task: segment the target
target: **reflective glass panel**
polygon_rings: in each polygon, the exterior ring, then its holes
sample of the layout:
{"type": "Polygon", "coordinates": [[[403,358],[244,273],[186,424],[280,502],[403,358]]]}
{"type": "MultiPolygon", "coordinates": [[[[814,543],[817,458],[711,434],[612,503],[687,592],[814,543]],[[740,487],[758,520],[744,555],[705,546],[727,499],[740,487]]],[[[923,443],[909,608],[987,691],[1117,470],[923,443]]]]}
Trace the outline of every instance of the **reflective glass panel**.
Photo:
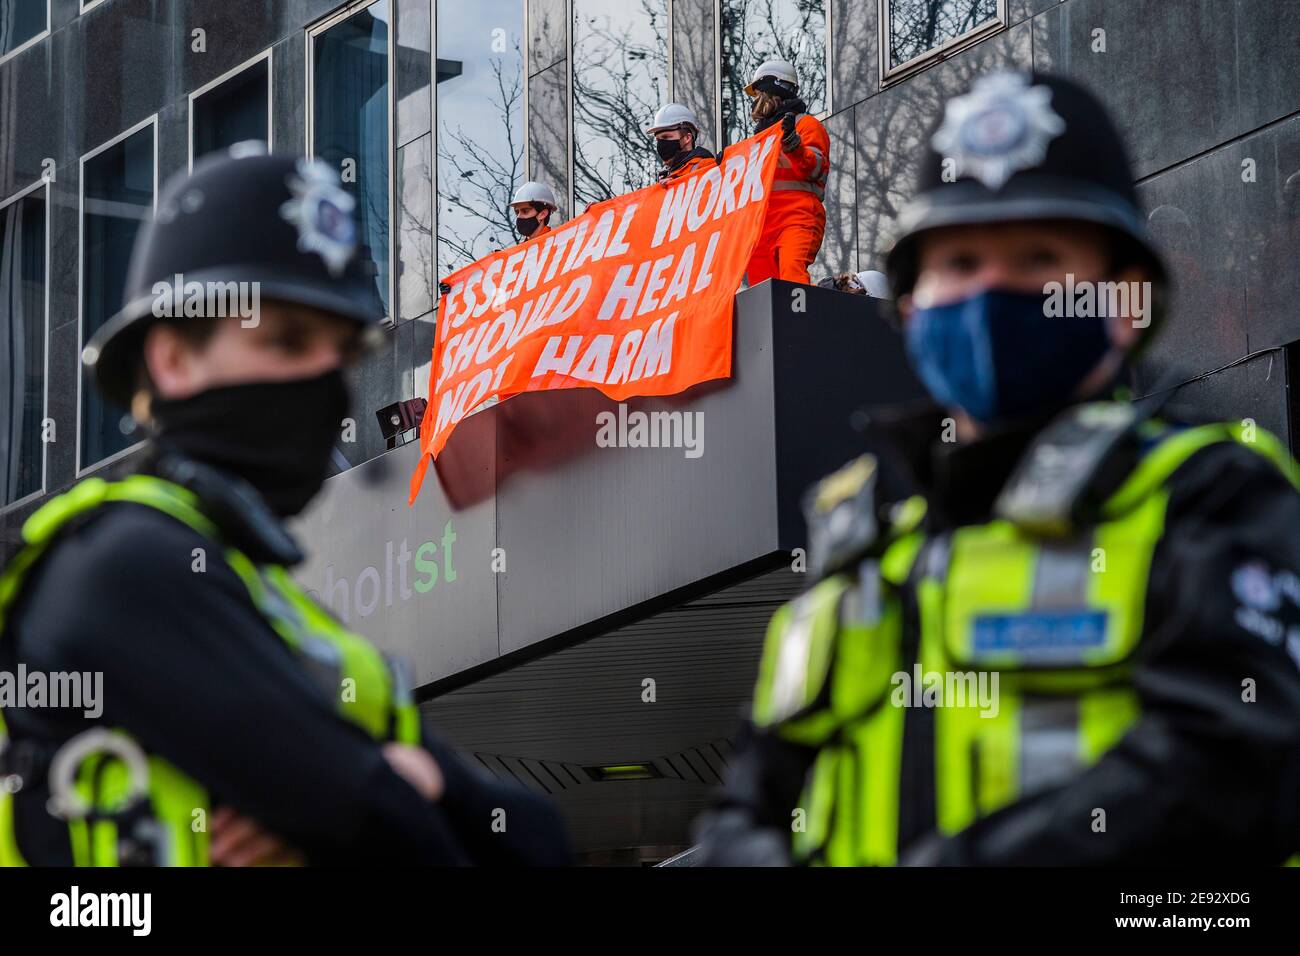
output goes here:
{"type": "Polygon", "coordinates": [[[41,490],[43,457],[41,428],[44,411],[46,327],[46,189],[40,188],[0,208],[0,505],[8,504],[41,490]]]}
{"type": "Polygon", "coordinates": [[[217,86],[194,98],[192,105],[193,143],[193,157],[197,159],[204,154],[228,148],[236,143],[248,140],[268,141],[269,131],[269,59],[261,59],[217,86]]]}
{"type": "MultiPolygon", "coordinates": [[[[91,335],[122,307],[128,264],[136,233],[152,213],[154,198],[154,127],[152,123],[85,161],[82,170],[83,205],[82,212],[82,347],[88,342],[91,335]]],[[[80,462],[82,469],[129,446],[134,440],[127,411],[102,398],[84,371],[81,387],[80,462]]]]}
{"type": "Polygon", "coordinates": [[[889,69],[898,67],[997,18],[997,0],[887,0],[889,69]]]}
{"type": "Polygon", "coordinates": [[[575,212],[581,212],[587,204],[635,190],[652,182],[660,163],[651,138],[645,132],[658,108],[668,101],[668,0],[573,0],[572,61],[573,168],[575,212]]]}
{"type": "Polygon", "coordinates": [[[354,196],[361,254],[372,262],[376,287],[387,314],[391,314],[389,290],[390,261],[389,36],[389,0],[380,0],[314,37],[313,45],[312,154],[340,171],[344,188],[354,196]]]}
{"type": "Polygon", "coordinates": [[[526,179],[524,103],[523,0],[437,0],[437,271],[439,278],[502,247],[517,243],[509,201],[514,189],[526,179]]]}
{"type": "Polygon", "coordinates": [[[0,0],[0,56],[13,51],[44,31],[47,24],[47,0],[0,0]]]}
{"type": "Polygon", "coordinates": [[[774,59],[786,60],[794,64],[800,85],[799,94],[810,114],[819,115],[827,109],[827,83],[826,0],[722,0],[720,34],[722,49],[722,125],[728,144],[752,135],[751,100],[743,91],[753,78],[754,72],[763,62],[774,59]]]}

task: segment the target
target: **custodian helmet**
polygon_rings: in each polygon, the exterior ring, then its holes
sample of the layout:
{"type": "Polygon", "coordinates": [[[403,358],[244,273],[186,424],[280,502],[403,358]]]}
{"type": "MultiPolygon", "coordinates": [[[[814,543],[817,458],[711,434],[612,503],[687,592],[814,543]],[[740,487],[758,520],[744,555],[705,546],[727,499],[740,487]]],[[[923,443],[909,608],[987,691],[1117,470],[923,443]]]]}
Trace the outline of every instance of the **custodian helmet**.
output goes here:
{"type": "Polygon", "coordinates": [[[886,268],[896,294],[910,293],[917,277],[917,237],[928,230],[944,226],[1009,221],[1060,219],[1095,223],[1111,230],[1130,246],[1133,254],[1149,267],[1158,286],[1165,284],[1165,267],[1148,232],[1133,184],[1133,174],[1121,137],[1101,103],[1078,84],[1053,76],[1000,71],[977,79],[968,93],[948,100],[942,121],[923,149],[917,190],[898,218],[899,237],[887,257],[886,268]]]}
{"type": "Polygon", "coordinates": [[[138,235],[128,271],[123,308],[95,331],[81,356],[105,395],[121,405],[128,405],[135,386],[135,367],[145,330],[160,317],[156,308],[162,282],[170,291],[176,283],[258,283],[258,297],[313,307],[367,325],[377,324],[384,315],[376,287],[373,264],[359,254],[358,232],[352,213],[355,200],[342,188],[337,172],[321,161],[269,155],[257,144],[245,143],[197,161],[192,173],[173,176],[161,191],[155,216],[138,235]]]}

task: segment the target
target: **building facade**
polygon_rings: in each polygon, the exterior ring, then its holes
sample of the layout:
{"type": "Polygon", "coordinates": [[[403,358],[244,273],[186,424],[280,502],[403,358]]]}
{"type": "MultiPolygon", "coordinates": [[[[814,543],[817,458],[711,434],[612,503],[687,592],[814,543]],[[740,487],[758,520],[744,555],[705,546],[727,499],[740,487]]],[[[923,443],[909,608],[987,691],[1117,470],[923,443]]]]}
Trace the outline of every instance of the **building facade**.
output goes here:
{"type": "MultiPolygon", "coordinates": [[[[586,479],[632,482],[641,466],[562,463],[548,481],[514,477],[509,494],[500,421],[492,427],[492,482],[484,500],[466,510],[439,496],[427,514],[400,510],[411,448],[390,450],[373,414],[394,401],[427,396],[438,276],[515,240],[507,202],[514,186],[528,177],[551,184],[564,219],[605,197],[647,184],[658,158],[643,131],[658,105],[685,102],[702,118],[702,143],[715,150],[748,134],[743,86],[760,62],[780,56],[798,66],[802,94],[832,137],[825,240],[812,275],[880,268],[920,145],[944,102],[976,75],[1004,65],[1059,72],[1082,80],[1113,106],[1131,147],[1141,197],[1177,280],[1170,320],[1137,371],[1140,393],[1167,395],[1196,414],[1255,419],[1297,448],[1291,386],[1300,338],[1300,4],[1290,0],[0,0],[0,561],[13,553],[22,521],[49,496],[89,474],[114,474],[128,468],[140,437],[89,385],[78,361],[90,334],[118,308],[131,240],[155,209],[159,185],[205,153],[253,138],[334,163],[357,199],[362,237],[388,314],[387,344],[352,374],[355,418],[326,505],[303,523],[318,552],[305,572],[314,588],[354,611],[377,605],[393,583],[393,552],[443,583],[399,592],[358,625],[381,642],[421,658],[426,710],[494,772],[556,794],[574,819],[588,858],[650,860],[688,843],[687,821],[724,768],[727,732],[750,680],[764,620],[797,585],[785,556],[802,533],[776,512],[797,499],[795,456],[809,456],[784,425],[794,372],[772,372],[769,427],[759,460],[728,449],[715,481],[745,481],[766,460],[770,479],[744,506],[773,515],[754,516],[739,547],[716,543],[727,525],[654,539],[664,549],[649,565],[619,565],[636,583],[610,577],[608,554],[636,543],[617,535],[585,537],[540,517],[556,510],[551,496],[586,479]],[[363,501],[383,512],[375,559],[347,563],[354,543],[340,529],[367,533],[344,519],[363,501]],[[473,584],[472,565],[511,535],[526,556],[508,570],[473,584]],[[672,708],[636,709],[656,666],[682,689],[672,708]],[[571,699],[596,686],[632,703],[584,709],[571,699]],[[727,635],[725,654],[691,634],[727,635]],[[375,571],[374,605],[359,575],[375,571]]],[[[758,289],[740,297],[772,336],[796,336],[758,289]]],[[[699,478],[664,474],[649,496],[690,496],[699,478]]],[[[833,292],[818,298],[828,314],[847,308],[833,292]]],[[[612,520],[626,501],[602,503],[597,519],[612,520]]]]}

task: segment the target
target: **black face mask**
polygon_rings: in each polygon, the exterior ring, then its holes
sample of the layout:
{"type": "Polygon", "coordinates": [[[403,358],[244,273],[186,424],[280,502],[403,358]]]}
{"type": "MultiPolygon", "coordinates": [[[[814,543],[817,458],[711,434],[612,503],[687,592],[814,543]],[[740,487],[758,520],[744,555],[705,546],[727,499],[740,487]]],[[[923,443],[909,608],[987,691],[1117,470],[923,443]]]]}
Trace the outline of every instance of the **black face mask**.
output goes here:
{"type": "Polygon", "coordinates": [[[682,144],[681,140],[667,139],[659,139],[655,141],[658,154],[663,161],[667,162],[674,158],[682,149],[682,144]]]}
{"type": "Polygon", "coordinates": [[[158,444],[227,471],[251,483],[275,512],[283,517],[299,513],[319,490],[329,473],[331,454],[349,405],[348,387],[340,369],[313,378],[219,386],[180,400],[154,399],[152,406],[158,444]]]}
{"type": "Polygon", "coordinates": [[[530,218],[516,218],[515,225],[519,234],[526,237],[532,235],[538,228],[540,224],[540,220],[534,216],[530,218]]]}

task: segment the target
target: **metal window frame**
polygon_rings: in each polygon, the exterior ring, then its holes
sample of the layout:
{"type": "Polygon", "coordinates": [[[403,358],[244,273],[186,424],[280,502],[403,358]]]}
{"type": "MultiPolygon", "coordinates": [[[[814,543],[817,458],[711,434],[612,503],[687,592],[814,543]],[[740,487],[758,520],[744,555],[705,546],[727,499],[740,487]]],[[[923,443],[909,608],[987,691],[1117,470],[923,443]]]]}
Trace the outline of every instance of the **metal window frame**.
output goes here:
{"type": "MultiPolygon", "coordinates": [[[[714,0],[714,46],[715,142],[720,146],[725,132],[722,111],[724,98],[722,88],[723,75],[722,32],[722,6],[725,0],[714,0]]],[[[825,54],[826,71],[825,84],[825,108],[818,113],[810,114],[820,121],[828,119],[835,112],[834,91],[834,70],[833,31],[836,13],[841,0],[823,0],[826,21],[825,38],[826,49],[825,54]]]]}
{"type": "Polygon", "coordinates": [[[524,100],[523,105],[523,126],[524,148],[523,173],[525,181],[531,180],[531,145],[529,133],[529,124],[531,44],[531,20],[530,16],[531,0],[518,0],[523,10],[523,32],[521,49],[522,59],[524,100]]]}
{"type": "Polygon", "coordinates": [[[259,53],[188,94],[187,101],[187,170],[192,171],[194,159],[194,104],[196,99],[212,91],[263,60],[267,60],[267,152],[273,151],[274,129],[274,67],[273,46],[259,53]]]}
{"type": "Polygon", "coordinates": [[[106,2],[106,0],[80,0],[79,15],[84,14],[106,2]]]}
{"type": "MultiPolygon", "coordinates": [[[[434,272],[438,271],[438,252],[439,230],[438,148],[437,69],[438,51],[437,40],[438,0],[430,0],[430,34],[431,162],[432,187],[431,248],[434,272]]],[[[523,143],[522,177],[524,181],[532,180],[529,103],[531,48],[530,0],[516,0],[522,10],[521,61],[523,98],[521,132],[523,143]]],[[[432,292],[433,312],[439,308],[442,293],[438,290],[443,276],[435,274],[432,292]]]]}
{"type": "Polygon", "coordinates": [[[890,12],[889,8],[890,0],[878,0],[877,9],[879,77],[881,88],[911,76],[931,65],[942,61],[1007,28],[1008,24],[1008,0],[997,0],[997,9],[993,18],[957,37],[951,39],[895,67],[889,67],[890,12]]]}
{"type": "MultiPolygon", "coordinates": [[[[0,64],[4,63],[38,43],[51,35],[52,9],[53,0],[46,0],[46,19],[44,29],[12,50],[0,56],[0,64]]],[[[7,204],[10,200],[6,200],[0,204],[0,208],[7,204]]]]}
{"type": "Polygon", "coordinates": [[[574,0],[566,0],[565,33],[565,53],[567,78],[566,83],[566,115],[567,197],[568,220],[577,219],[575,183],[575,141],[576,127],[574,109],[574,59],[573,36],[574,0]]]}
{"type": "MultiPolygon", "coordinates": [[[[49,417],[50,316],[50,282],[52,190],[48,179],[43,177],[19,191],[0,201],[0,211],[40,189],[45,188],[44,287],[43,375],[42,428],[49,417]]],[[[41,440],[41,477],[39,489],[11,502],[0,504],[0,515],[17,508],[44,495],[48,484],[48,442],[41,440]]]]}
{"type": "Polygon", "coordinates": [[[666,0],[667,13],[667,94],[669,103],[676,102],[675,77],[675,52],[674,19],[675,0],[666,0]]]}
{"type": "Polygon", "coordinates": [[[115,453],[84,466],[81,460],[82,414],[82,396],[86,371],[80,360],[81,352],[84,347],[84,220],[85,216],[84,171],[85,163],[148,127],[152,129],[153,188],[152,211],[156,215],[159,186],[159,159],[158,112],[150,116],[82,155],[78,165],[78,253],[77,276],[77,385],[76,393],[75,477],[79,478],[125,457],[143,445],[145,440],[138,441],[115,453]]]}
{"type": "Polygon", "coordinates": [[[826,107],[825,115],[819,118],[827,118],[834,114],[836,108],[835,95],[835,66],[834,43],[835,29],[842,0],[826,0],[826,83],[825,87],[826,107]]]}
{"type": "Polygon", "coordinates": [[[722,108],[723,101],[722,86],[723,73],[722,62],[722,36],[721,17],[723,0],[714,0],[713,5],[714,88],[713,142],[717,152],[722,152],[724,136],[722,108]]]}
{"type": "MultiPolygon", "coordinates": [[[[400,322],[400,306],[398,299],[396,233],[396,147],[395,50],[398,0],[351,0],[347,4],[304,28],[305,44],[305,153],[308,158],[314,158],[314,93],[313,44],[316,38],[346,20],[379,2],[386,2],[388,7],[387,68],[388,145],[386,158],[388,167],[388,293],[389,297],[387,313],[381,322],[383,328],[395,328],[400,322]]],[[[436,54],[432,54],[435,58],[432,64],[436,75],[436,54]]]]}

